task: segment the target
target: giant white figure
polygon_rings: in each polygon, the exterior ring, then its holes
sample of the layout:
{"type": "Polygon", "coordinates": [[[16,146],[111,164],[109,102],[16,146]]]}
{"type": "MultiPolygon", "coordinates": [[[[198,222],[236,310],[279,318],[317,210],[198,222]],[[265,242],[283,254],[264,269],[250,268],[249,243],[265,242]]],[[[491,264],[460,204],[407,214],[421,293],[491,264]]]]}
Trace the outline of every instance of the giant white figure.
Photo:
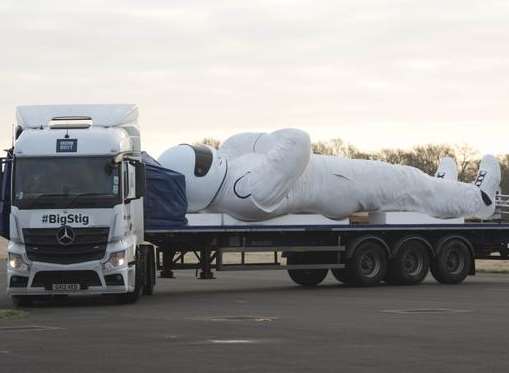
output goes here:
{"type": "Polygon", "coordinates": [[[173,147],[164,152],[158,160],[163,166],[184,174],[186,179],[186,188],[190,212],[202,211],[227,213],[240,220],[257,221],[291,213],[317,213],[333,219],[341,219],[360,211],[408,211],[419,212],[440,218],[473,216],[485,218],[493,214],[495,206],[495,194],[499,187],[501,177],[499,164],[493,156],[486,156],[482,159],[478,175],[474,183],[469,184],[456,181],[457,172],[451,158],[442,162],[439,177],[432,177],[413,167],[390,164],[378,161],[345,159],[340,157],[312,154],[310,138],[305,132],[295,129],[283,129],[270,133],[244,133],[232,136],[217,150],[204,145],[194,146],[184,144],[173,147]]]}

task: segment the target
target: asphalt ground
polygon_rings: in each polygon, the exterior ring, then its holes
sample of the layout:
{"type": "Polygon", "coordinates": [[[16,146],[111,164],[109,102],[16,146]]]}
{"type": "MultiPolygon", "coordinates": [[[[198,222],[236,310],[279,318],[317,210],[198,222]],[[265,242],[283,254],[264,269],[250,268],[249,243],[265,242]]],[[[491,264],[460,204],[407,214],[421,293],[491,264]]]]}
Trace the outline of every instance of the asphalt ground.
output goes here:
{"type": "MultiPolygon", "coordinates": [[[[155,296],[141,298],[138,304],[118,306],[108,297],[63,299],[23,309],[26,313],[18,319],[0,319],[0,372],[12,372],[192,372],[506,372],[509,368],[509,275],[480,274],[459,285],[440,285],[428,278],[423,285],[411,287],[381,286],[374,288],[356,288],[339,285],[330,275],[321,287],[308,289],[294,285],[284,271],[218,273],[215,280],[196,280],[193,272],[177,272],[177,280],[159,279],[155,296]]],[[[2,263],[0,287],[0,309],[11,308],[10,301],[5,294],[5,269],[2,263]]]]}

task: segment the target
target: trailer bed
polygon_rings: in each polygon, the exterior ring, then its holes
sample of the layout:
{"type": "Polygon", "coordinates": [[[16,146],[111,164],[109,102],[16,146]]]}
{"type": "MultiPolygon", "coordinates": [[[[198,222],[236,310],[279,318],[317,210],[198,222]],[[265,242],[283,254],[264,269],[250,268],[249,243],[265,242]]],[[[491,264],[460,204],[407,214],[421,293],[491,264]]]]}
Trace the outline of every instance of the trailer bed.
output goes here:
{"type": "MultiPolygon", "coordinates": [[[[448,222],[433,224],[414,223],[410,224],[353,224],[347,221],[336,224],[332,221],[324,224],[289,224],[247,223],[228,225],[193,225],[150,230],[145,230],[145,239],[158,247],[157,264],[163,277],[173,277],[173,270],[182,269],[201,269],[200,278],[213,278],[213,271],[267,269],[316,269],[321,268],[338,269],[343,268],[351,247],[360,240],[369,239],[379,240],[386,247],[389,258],[393,255],[398,243],[406,239],[414,239],[421,240],[429,246],[431,255],[436,254],[444,240],[455,238],[463,240],[469,244],[473,259],[503,260],[507,258],[509,239],[509,224],[500,222],[466,222],[458,225],[448,222]],[[317,252],[325,258],[324,263],[309,263],[296,265],[289,265],[283,261],[289,253],[304,253],[317,252]],[[272,261],[266,262],[247,263],[245,253],[272,253],[272,261]],[[225,263],[225,255],[238,252],[240,256],[238,263],[225,263]]],[[[475,273],[475,264],[471,274],[475,273]]]]}

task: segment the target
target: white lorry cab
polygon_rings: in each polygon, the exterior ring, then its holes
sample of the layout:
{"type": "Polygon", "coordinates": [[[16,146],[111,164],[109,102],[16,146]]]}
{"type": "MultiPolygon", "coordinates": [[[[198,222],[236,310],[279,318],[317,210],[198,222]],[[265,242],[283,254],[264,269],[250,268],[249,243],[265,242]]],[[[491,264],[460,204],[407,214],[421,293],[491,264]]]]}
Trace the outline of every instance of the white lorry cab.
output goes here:
{"type": "Polygon", "coordinates": [[[154,256],[152,246],[144,245],[143,200],[145,179],[140,147],[140,133],[137,121],[138,111],[136,105],[58,105],[54,106],[21,106],[17,108],[17,123],[14,147],[8,160],[11,172],[8,259],[8,291],[15,303],[27,303],[41,295],[66,294],[119,294],[119,301],[134,302],[141,292],[151,293],[154,282],[154,256]]]}

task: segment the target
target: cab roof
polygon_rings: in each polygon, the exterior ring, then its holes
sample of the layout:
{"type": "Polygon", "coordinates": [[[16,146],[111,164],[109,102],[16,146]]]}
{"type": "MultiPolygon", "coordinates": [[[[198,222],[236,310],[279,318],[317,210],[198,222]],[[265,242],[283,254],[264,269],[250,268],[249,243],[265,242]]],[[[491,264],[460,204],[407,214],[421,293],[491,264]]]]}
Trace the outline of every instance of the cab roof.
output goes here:
{"type": "Polygon", "coordinates": [[[39,105],[17,106],[17,124],[24,129],[31,128],[44,128],[48,127],[51,120],[59,117],[88,117],[92,120],[93,126],[102,127],[122,127],[127,125],[136,127],[138,115],[138,109],[136,105],[130,104],[81,104],[77,105],[39,105]]]}

